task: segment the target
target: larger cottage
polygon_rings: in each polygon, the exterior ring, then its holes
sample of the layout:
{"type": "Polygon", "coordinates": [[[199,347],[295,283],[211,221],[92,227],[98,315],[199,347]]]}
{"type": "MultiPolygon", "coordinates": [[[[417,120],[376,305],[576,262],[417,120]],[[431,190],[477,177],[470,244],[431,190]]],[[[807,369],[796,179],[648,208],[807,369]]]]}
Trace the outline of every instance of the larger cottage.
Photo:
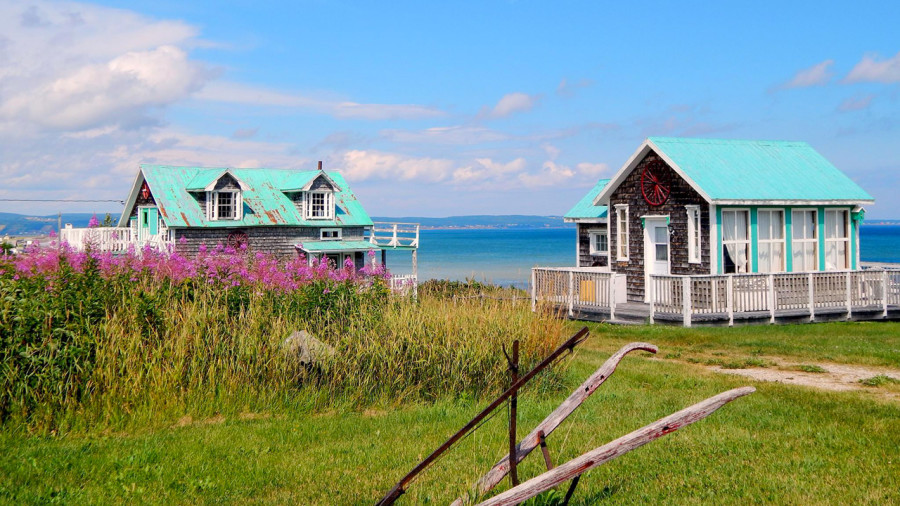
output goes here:
{"type": "MultiPolygon", "coordinates": [[[[674,311],[689,324],[694,313],[725,314],[731,322],[735,313],[765,312],[773,321],[779,308],[808,311],[810,317],[822,298],[849,314],[853,295],[860,292],[868,305],[886,309],[889,295],[884,284],[876,294],[874,285],[858,282],[858,277],[875,273],[859,273],[859,226],[873,198],[805,142],[722,140],[652,137],[646,140],[610,180],[602,180],[564,216],[577,226],[576,266],[570,286],[572,304],[586,291],[586,305],[627,305],[655,314],[674,311]],[[589,272],[607,272],[611,276],[581,284],[578,275],[586,281],[589,272]],[[599,294],[601,285],[610,289],[599,294]]],[[[536,291],[549,288],[537,278],[552,271],[547,269],[535,272],[536,291]]]]}
{"type": "Polygon", "coordinates": [[[413,270],[419,237],[417,224],[381,224],[373,222],[339,172],[322,170],[321,161],[318,170],[299,170],[252,168],[214,168],[148,165],[141,165],[128,196],[117,227],[88,229],[65,228],[61,232],[61,239],[80,249],[88,244],[105,251],[123,251],[134,246],[172,249],[186,256],[195,256],[202,246],[212,247],[218,244],[285,257],[303,254],[308,260],[327,259],[337,266],[351,260],[358,269],[364,266],[369,252],[380,251],[383,262],[385,250],[408,250],[413,253],[413,270]]]}

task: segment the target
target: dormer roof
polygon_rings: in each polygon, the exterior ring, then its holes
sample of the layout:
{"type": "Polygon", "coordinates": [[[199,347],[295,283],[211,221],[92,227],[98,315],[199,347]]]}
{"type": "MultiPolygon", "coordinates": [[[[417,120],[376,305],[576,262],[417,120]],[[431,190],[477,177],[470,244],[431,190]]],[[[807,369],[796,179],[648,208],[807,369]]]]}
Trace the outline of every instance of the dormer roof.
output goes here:
{"type": "Polygon", "coordinates": [[[126,226],[143,182],[147,182],[163,220],[169,228],[188,227],[300,226],[322,227],[335,226],[372,226],[372,221],[340,173],[333,171],[326,172],[317,170],[305,171],[263,168],[215,168],[149,165],[140,166],[119,225],[126,226]],[[242,219],[222,221],[209,220],[198,202],[196,193],[212,188],[225,175],[232,177],[242,189],[243,210],[242,219]],[[293,193],[309,188],[321,178],[333,189],[335,208],[333,219],[307,220],[298,209],[291,197],[293,193]]]}

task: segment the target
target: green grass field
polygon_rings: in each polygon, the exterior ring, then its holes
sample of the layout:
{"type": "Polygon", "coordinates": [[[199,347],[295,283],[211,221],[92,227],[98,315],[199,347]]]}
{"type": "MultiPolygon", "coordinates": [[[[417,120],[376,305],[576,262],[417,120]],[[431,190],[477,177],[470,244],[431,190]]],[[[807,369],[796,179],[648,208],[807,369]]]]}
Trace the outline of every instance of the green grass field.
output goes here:
{"type": "MultiPolygon", "coordinates": [[[[584,475],[574,497],[574,504],[617,503],[858,503],[885,504],[900,503],[900,403],[861,392],[830,392],[721,375],[682,360],[692,354],[739,359],[759,355],[783,357],[796,361],[900,366],[900,325],[889,323],[842,323],[729,329],[693,329],[591,325],[592,337],[564,367],[565,388],[549,394],[526,389],[519,401],[520,436],[524,435],[623,343],[638,340],[660,345],[660,357],[680,351],[680,360],[652,360],[646,355],[630,354],[607,382],[547,440],[555,463],[562,462],[720,391],[751,383],[758,392],[731,403],[707,418],[584,475]]],[[[239,502],[321,504],[372,504],[398,479],[489,401],[487,394],[482,399],[448,398],[434,403],[393,406],[356,411],[250,413],[171,422],[172,428],[138,428],[128,432],[90,431],[58,437],[26,437],[13,430],[0,434],[0,501],[11,503],[160,503],[239,502]]],[[[463,492],[504,453],[506,414],[502,412],[417,480],[400,504],[446,503],[463,492]]],[[[536,476],[544,463],[534,452],[520,469],[521,477],[536,476]]]]}

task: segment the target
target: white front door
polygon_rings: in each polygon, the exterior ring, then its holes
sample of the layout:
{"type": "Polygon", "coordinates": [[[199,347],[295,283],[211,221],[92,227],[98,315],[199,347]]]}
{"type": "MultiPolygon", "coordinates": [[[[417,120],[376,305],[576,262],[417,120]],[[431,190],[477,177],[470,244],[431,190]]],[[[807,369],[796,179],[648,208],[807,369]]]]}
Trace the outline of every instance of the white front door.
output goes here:
{"type": "Polygon", "coordinates": [[[644,253],[645,283],[645,302],[649,302],[650,292],[650,276],[654,274],[659,275],[668,275],[670,272],[670,255],[669,232],[668,226],[666,218],[645,218],[644,223],[645,246],[644,253]]]}

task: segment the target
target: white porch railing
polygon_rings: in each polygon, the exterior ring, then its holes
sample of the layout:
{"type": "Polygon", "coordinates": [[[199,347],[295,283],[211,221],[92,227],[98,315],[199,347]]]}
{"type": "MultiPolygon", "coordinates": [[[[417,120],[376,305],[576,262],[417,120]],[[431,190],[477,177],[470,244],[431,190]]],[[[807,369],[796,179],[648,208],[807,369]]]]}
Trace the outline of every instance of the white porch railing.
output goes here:
{"type": "Polygon", "coordinates": [[[575,310],[609,310],[610,319],[614,319],[616,306],[626,302],[625,275],[612,273],[604,268],[551,268],[537,267],[532,269],[532,309],[535,309],[539,302],[548,302],[566,307],[570,316],[574,315],[575,310]]]}
{"type": "Polygon", "coordinates": [[[392,275],[389,282],[391,291],[396,294],[405,296],[411,294],[414,298],[417,294],[417,276],[413,274],[407,274],[405,275],[392,275]]]}
{"type": "Polygon", "coordinates": [[[846,312],[848,317],[855,311],[881,311],[886,317],[888,306],[900,304],[900,271],[866,270],[793,273],[708,275],[691,276],[653,275],[647,288],[649,292],[651,323],[657,314],[681,314],[685,326],[690,326],[693,315],[719,314],[733,325],[735,313],[764,313],[774,322],[776,315],[809,315],[810,320],[814,320],[817,312],[846,312]]]}
{"type": "Polygon", "coordinates": [[[156,249],[164,249],[173,243],[169,239],[168,229],[161,227],[158,234],[141,239],[133,229],[125,227],[109,227],[75,228],[68,225],[60,231],[60,241],[67,244],[77,251],[83,251],[90,247],[93,251],[108,252],[126,252],[132,244],[137,251],[147,246],[156,249]]]}
{"type": "Polygon", "coordinates": [[[393,247],[418,248],[419,244],[419,231],[420,225],[417,223],[381,222],[374,222],[373,226],[369,232],[367,238],[372,244],[384,247],[393,247]]]}

